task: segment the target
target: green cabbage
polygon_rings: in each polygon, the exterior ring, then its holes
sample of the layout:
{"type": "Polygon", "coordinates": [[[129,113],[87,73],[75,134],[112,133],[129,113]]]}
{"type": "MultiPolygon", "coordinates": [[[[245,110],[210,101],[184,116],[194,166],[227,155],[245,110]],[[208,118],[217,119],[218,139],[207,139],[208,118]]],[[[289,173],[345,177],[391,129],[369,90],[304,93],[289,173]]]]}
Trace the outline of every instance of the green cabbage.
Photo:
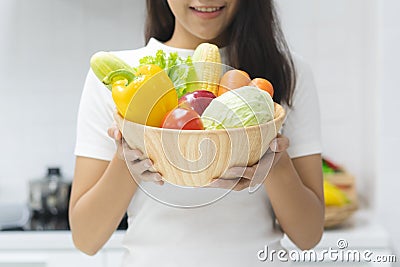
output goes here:
{"type": "Polygon", "coordinates": [[[274,103],[269,93],[252,86],[245,86],[243,87],[229,91],[218,97],[212,100],[208,107],[205,110],[201,117],[205,130],[246,127],[266,123],[274,118],[274,103]]]}

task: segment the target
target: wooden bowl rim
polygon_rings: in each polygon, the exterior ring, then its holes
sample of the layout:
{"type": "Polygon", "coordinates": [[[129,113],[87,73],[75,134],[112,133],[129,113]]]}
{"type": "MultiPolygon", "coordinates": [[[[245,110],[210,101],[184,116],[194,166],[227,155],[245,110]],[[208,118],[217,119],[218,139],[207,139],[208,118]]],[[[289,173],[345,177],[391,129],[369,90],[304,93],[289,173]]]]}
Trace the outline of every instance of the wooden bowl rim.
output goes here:
{"type": "Polygon", "coordinates": [[[245,127],[233,128],[220,129],[204,130],[189,130],[173,129],[157,127],[145,125],[138,123],[126,120],[116,111],[114,115],[122,122],[122,129],[124,128],[123,126],[126,122],[133,125],[147,129],[161,132],[174,133],[178,133],[199,134],[201,135],[206,134],[210,134],[228,132],[236,132],[246,130],[250,130],[263,127],[270,124],[277,122],[275,121],[283,120],[286,114],[284,108],[280,105],[278,103],[274,103],[275,107],[275,113],[277,116],[272,120],[262,124],[245,127]],[[276,107],[278,107],[279,111],[276,111],[276,107]]]}

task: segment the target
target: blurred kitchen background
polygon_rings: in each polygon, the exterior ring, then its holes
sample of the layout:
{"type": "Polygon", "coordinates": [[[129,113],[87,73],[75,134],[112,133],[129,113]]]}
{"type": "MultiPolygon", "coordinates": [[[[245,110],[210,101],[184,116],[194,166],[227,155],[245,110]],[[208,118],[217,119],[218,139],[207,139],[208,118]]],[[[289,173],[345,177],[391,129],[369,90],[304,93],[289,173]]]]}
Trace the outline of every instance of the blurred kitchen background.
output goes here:
{"type": "MultiPolygon", "coordinates": [[[[340,0],[330,1],[308,0],[278,0],[278,5],[284,30],[291,48],[308,62],[313,70],[320,99],[324,155],[342,166],[355,177],[361,212],[366,210],[367,218],[377,222],[394,253],[400,252],[400,211],[398,207],[400,187],[398,155],[400,148],[400,124],[396,110],[400,96],[398,65],[400,58],[400,18],[397,12],[400,8],[400,2],[395,0],[340,0]]],[[[0,146],[2,155],[0,162],[0,204],[26,203],[28,199],[29,181],[45,176],[48,167],[59,167],[65,180],[71,180],[73,174],[76,116],[84,80],[89,67],[90,55],[99,50],[117,50],[138,48],[144,44],[143,31],[145,1],[121,0],[0,0],[0,115],[1,119],[0,146]]]]}

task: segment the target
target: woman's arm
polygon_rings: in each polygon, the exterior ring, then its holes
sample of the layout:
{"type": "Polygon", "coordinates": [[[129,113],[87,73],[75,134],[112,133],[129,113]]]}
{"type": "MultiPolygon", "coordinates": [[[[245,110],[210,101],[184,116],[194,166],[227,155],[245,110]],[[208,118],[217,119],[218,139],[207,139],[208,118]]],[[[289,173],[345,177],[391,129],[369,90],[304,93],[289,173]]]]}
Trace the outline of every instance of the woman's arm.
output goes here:
{"type": "Polygon", "coordinates": [[[152,164],[150,159],[143,158],[143,153],[138,150],[131,149],[122,138],[122,134],[115,125],[108,129],[108,135],[116,141],[117,147],[116,153],[111,161],[105,161],[92,158],[82,157],[78,156],[76,160],[75,171],[70,201],[69,212],[69,217],[73,240],[76,247],[85,253],[91,255],[95,254],[104,244],[108,240],[119,224],[137,188],[137,181],[151,181],[160,185],[164,183],[160,174],[156,172],[150,171],[152,164]]]}
{"type": "Polygon", "coordinates": [[[284,136],[280,135],[271,142],[269,150],[264,155],[256,165],[249,167],[233,167],[229,169],[219,178],[214,181],[209,187],[213,187],[229,189],[239,191],[247,188],[256,186],[263,183],[266,189],[276,216],[282,228],[293,242],[301,249],[308,249],[314,247],[319,241],[323,233],[324,217],[324,203],[322,169],[322,162],[321,155],[317,154],[290,159],[286,151],[289,145],[289,140],[284,136]]]}
{"type": "Polygon", "coordinates": [[[124,215],[132,197],[136,190],[137,186],[128,169],[124,160],[115,156],[110,162],[91,158],[81,157],[77,157],[76,161],[74,177],[70,200],[69,213],[70,226],[74,243],[76,247],[85,253],[93,256],[104,244],[108,240],[119,224],[124,215]]]}
{"type": "Polygon", "coordinates": [[[264,184],[270,199],[273,208],[280,225],[291,240],[301,249],[309,249],[315,246],[319,241],[322,236],[324,221],[324,206],[323,185],[321,155],[318,154],[291,159],[285,150],[274,167],[270,171],[264,184]]]}

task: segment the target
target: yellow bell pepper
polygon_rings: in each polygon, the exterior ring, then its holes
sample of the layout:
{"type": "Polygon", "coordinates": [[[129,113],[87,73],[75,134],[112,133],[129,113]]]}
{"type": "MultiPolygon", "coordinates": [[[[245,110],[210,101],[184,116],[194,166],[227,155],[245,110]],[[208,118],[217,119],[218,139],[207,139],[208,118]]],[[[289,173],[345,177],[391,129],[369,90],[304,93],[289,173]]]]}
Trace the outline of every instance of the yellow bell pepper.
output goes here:
{"type": "Polygon", "coordinates": [[[163,119],[168,112],[175,108],[178,104],[178,99],[176,91],[172,82],[165,71],[156,65],[141,65],[134,74],[128,70],[118,70],[111,73],[107,78],[108,83],[112,83],[112,96],[118,111],[124,118],[130,121],[156,127],[160,127],[163,119]]]}
{"type": "Polygon", "coordinates": [[[324,189],[324,193],[325,205],[328,206],[342,206],[350,202],[350,201],[346,194],[335,185],[325,179],[324,180],[323,185],[324,189]]]}

